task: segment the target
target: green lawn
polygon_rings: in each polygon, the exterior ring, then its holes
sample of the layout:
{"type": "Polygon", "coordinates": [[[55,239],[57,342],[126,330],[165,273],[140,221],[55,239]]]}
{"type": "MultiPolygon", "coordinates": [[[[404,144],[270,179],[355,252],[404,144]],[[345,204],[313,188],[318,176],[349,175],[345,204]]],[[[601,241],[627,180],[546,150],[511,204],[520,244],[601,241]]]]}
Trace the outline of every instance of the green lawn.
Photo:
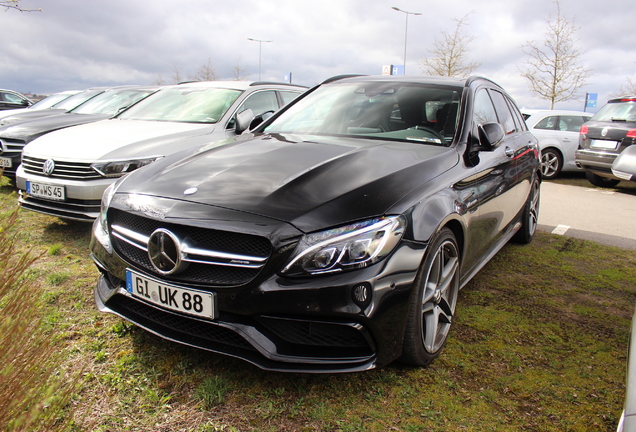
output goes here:
{"type": "MultiPolygon", "coordinates": [[[[540,232],[529,246],[507,245],[460,293],[457,317],[444,353],[429,367],[420,370],[395,363],[379,370],[346,375],[307,375],[264,372],[242,361],[177,345],[158,338],[113,316],[99,313],[94,307],[93,288],[98,274],[87,253],[91,227],[21,210],[19,221],[12,229],[18,240],[16,253],[31,249],[44,254],[27,272],[27,277],[40,282],[43,323],[39,330],[53,341],[64,356],[59,368],[62,375],[81,370],[79,385],[61,420],[75,431],[458,431],[615,431],[624,398],[625,365],[630,323],[636,298],[636,253],[540,232]]],[[[0,223],[17,206],[15,190],[4,180],[0,187],[0,223]]]]}

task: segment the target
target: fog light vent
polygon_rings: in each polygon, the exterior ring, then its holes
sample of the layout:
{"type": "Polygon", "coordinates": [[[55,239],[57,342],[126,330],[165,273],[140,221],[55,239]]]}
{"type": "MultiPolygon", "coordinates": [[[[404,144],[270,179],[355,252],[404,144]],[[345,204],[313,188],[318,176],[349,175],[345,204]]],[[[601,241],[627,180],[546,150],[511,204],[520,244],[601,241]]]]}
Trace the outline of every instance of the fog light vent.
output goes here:
{"type": "Polygon", "coordinates": [[[362,308],[364,308],[370,304],[371,300],[371,289],[369,284],[363,283],[364,284],[359,284],[353,287],[352,292],[352,298],[355,303],[362,308]]]}

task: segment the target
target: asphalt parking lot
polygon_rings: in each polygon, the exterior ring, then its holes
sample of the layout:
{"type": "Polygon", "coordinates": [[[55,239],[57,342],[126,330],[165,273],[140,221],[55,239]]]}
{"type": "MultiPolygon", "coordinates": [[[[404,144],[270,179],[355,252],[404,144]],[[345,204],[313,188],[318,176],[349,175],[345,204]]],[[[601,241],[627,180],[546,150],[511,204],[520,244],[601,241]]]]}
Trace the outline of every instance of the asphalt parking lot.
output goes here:
{"type": "Polygon", "coordinates": [[[620,247],[626,249],[636,250],[636,231],[634,225],[636,218],[636,197],[628,194],[595,188],[589,188],[565,185],[549,182],[542,182],[539,218],[539,229],[561,235],[595,241],[602,244],[620,247]]]}

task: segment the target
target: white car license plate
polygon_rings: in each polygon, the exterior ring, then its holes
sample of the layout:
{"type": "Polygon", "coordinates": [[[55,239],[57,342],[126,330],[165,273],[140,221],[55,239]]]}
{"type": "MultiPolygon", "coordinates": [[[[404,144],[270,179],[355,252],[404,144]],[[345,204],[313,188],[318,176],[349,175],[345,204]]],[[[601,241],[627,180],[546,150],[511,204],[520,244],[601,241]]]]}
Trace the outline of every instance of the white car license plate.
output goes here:
{"type": "Polygon", "coordinates": [[[187,314],[209,319],[215,319],[215,311],[214,294],[168,284],[145,276],[131,270],[127,268],[126,273],[126,288],[129,293],[136,297],[160,307],[187,314]]]}
{"type": "Polygon", "coordinates": [[[12,166],[12,159],[8,158],[0,158],[0,168],[11,168],[12,166]]]}
{"type": "Polygon", "coordinates": [[[617,147],[619,143],[618,141],[602,140],[591,140],[590,147],[596,149],[602,149],[615,150],[617,147]]]}
{"type": "Polygon", "coordinates": [[[32,196],[51,200],[64,201],[66,197],[65,194],[65,190],[64,186],[59,186],[46,184],[27,181],[26,184],[26,190],[28,194],[32,196]]]}

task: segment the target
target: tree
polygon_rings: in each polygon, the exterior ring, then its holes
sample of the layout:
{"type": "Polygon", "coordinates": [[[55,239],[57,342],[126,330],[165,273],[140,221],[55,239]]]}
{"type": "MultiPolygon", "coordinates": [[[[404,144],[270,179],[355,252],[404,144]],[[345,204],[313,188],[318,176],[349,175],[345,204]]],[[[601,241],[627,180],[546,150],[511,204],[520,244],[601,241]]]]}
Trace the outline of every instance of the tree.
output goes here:
{"type": "Polygon", "coordinates": [[[569,21],[561,14],[559,0],[555,1],[557,9],[557,17],[553,20],[547,19],[548,28],[545,34],[545,38],[541,44],[535,41],[531,41],[522,46],[522,50],[529,58],[524,61],[525,66],[521,68],[521,74],[529,81],[532,92],[542,98],[550,101],[550,109],[554,108],[555,103],[563,101],[579,99],[580,95],[579,91],[587,82],[587,78],[592,74],[592,70],[581,65],[580,61],[582,53],[575,45],[575,34],[578,29],[573,20],[569,21]]]}
{"type": "Polygon", "coordinates": [[[41,11],[41,9],[23,9],[20,5],[20,0],[1,0],[0,3],[0,7],[1,7],[5,8],[5,12],[6,11],[10,9],[14,9],[23,12],[41,11]]]}
{"type": "Polygon", "coordinates": [[[478,62],[467,62],[466,57],[468,50],[468,46],[476,37],[464,35],[461,30],[462,26],[467,25],[469,13],[460,19],[454,19],[456,26],[454,32],[450,33],[443,31],[440,38],[436,38],[434,42],[433,48],[428,51],[435,56],[432,58],[425,58],[419,62],[421,68],[424,74],[438,76],[456,76],[461,77],[469,75],[482,64],[478,62]]]}
{"type": "Polygon", "coordinates": [[[616,96],[632,95],[636,95],[636,81],[634,81],[629,78],[627,78],[627,83],[622,85],[619,90],[619,95],[616,96]]]}
{"type": "Polygon", "coordinates": [[[234,81],[241,81],[247,78],[250,74],[246,74],[246,69],[242,67],[240,63],[241,59],[239,55],[236,65],[233,66],[232,75],[234,81]]]}
{"type": "Polygon", "coordinates": [[[213,81],[218,79],[215,68],[213,66],[209,57],[207,64],[202,65],[194,76],[193,79],[200,81],[213,81]]]}

